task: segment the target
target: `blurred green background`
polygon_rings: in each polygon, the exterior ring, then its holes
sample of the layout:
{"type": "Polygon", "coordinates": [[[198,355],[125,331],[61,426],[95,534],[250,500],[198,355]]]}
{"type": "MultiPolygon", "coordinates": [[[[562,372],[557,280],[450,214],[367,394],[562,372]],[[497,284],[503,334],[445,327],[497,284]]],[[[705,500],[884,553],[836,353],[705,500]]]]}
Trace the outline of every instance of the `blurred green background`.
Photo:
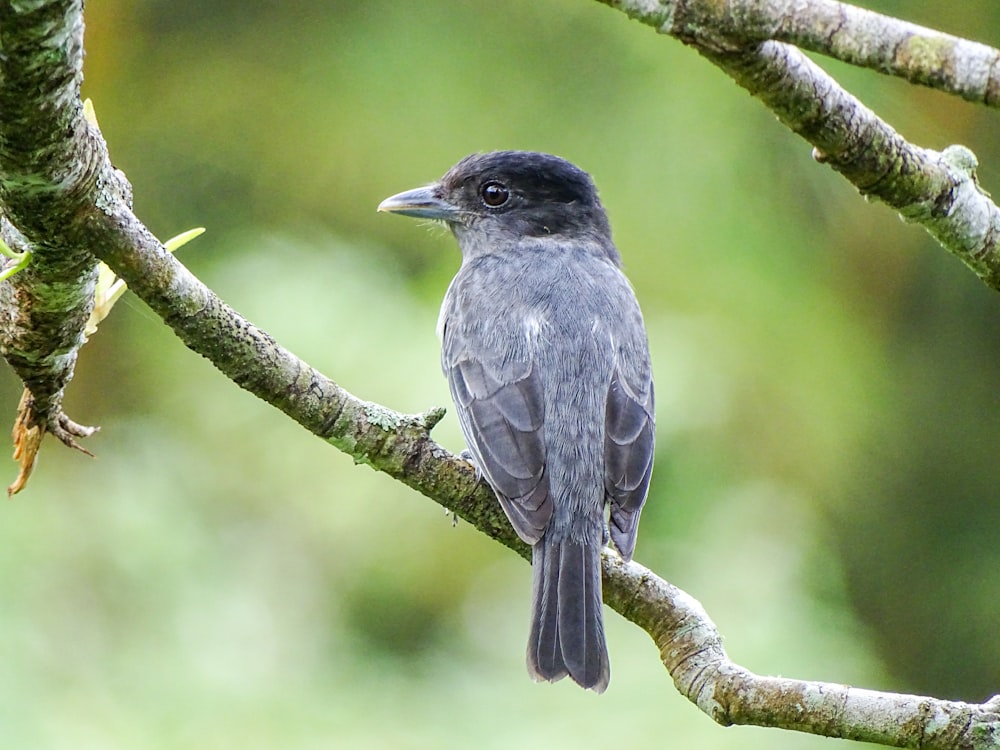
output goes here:
{"type": "MultiPolygon", "coordinates": [[[[199,224],[210,231],[180,252],[182,260],[230,303],[355,394],[409,413],[449,403],[434,331],[438,303],[460,256],[446,233],[373,211],[382,197],[433,180],[467,152],[513,147],[556,152],[594,174],[646,316],[657,379],[659,452],[636,558],[697,597],[717,621],[733,659],[755,671],[974,701],[1000,691],[1000,299],[918,229],[862,199],[728,78],[682,45],[588,0],[278,2],[106,1],[87,4],[86,85],[116,163],[134,183],[136,211],[162,239],[199,224]]],[[[142,303],[128,295],[83,351],[66,403],[73,419],[101,425],[91,461],[48,440],[29,490],[5,506],[0,531],[0,748],[358,748],[575,747],[820,748],[829,740],[768,730],[718,727],[674,691],[646,635],[612,612],[607,617],[614,680],[605,696],[530,682],[523,667],[530,575],[524,562],[394,481],[352,462],[236,387],[180,344],[142,303]]],[[[929,148],[962,142],[979,154],[983,186],[998,188],[997,113],[828,61],[822,64],[906,136],[929,148]]],[[[943,7],[933,0],[870,2],[867,6],[999,45],[1000,5],[984,0],[943,7]]],[[[3,370],[0,393],[12,421],[20,386],[3,370]]],[[[450,449],[463,447],[451,415],[434,433],[450,449]]]]}

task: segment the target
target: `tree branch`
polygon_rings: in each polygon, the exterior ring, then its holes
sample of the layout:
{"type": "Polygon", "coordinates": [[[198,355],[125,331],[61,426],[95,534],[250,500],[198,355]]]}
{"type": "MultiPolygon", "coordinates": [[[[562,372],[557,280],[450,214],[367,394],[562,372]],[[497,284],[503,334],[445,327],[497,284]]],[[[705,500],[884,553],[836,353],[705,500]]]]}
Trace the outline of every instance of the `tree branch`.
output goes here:
{"type": "MultiPolygon", "coordinates": [[[[66,336],[56,336],[43,320],[30,323],[45,341],[33,351],[70,359],[70,375],[92,289],[94,257],[102,259],[164,320],[188,347],[209,359],[223,374],[343,451],[429,496],[524,557],[529,550],[517,540],[488,487],[477,480],[472,467],[438,446],[428,435],[443,411],[406,416],[356,398],[284,348],[217,297],[170,255],[132,213],[127,182],[110,164],[101,134],[82,117],[79,102],[82,0],[38,0],[32,4],[0,2],[0,186],[8,220],[44,259],[23,280],[0,285],[5,312],[21,315],[18,285],[30,286],[39,302],[50,301],[66,336]]],[[[855,689],[840,685],[758,676],[730,662],[714,625],[697,601],[635,562],[626,563],[609,549],[603,559],[605,602],[650,633],[678,689],[720,724],[754,724],[864,740],[902,747],[943,748],[1000,748],[1000,698],[978,705],[855,689]]],[[[962,148],[936,154],[909,145],[790,46],[772,43],[697,48],[772,107],[792,129],[811,140],[825,159],[866,193],[881,198],[938,234],[954,253],[959,246],[979,275],[997,284],[995,248],[985,240],[995,234],[996,209],[975,186],[973,157],[962,148]],[[986,238],[968,243],[970,225],[986,238]]],[[[645,3],[628,4],[630,11],[662,26],[670,5],[645,3]]],[[[5,349],[18,362],[12,336],[1,330],[5,349]]]]}
{"type": "Polygon", "coordinates": [[[63,230],[68,217],[78,210],[93,206],[94,187],[103,180],[106,189],[118,183],[102,138],[89,130],[80,113],[79,86],[82,78],[83,26],[81,9],[63,3],[37,4],[24,11],[21,4],[1,3],[0,10],[0,200],[5,217],[0,233],[8,246],[32,253],[30,266],[0,286],[0,304],[9,314],[0,317],[0,350],[26,386],[14,430],[15,448],[23,470],[9,492],[17,492],[29,476],[42,435],[48,431],[70,446],[79,447],[74,438],[91,434],[95,430],[75,424],[61,410],[64,388],[72,378],[78,350],[84,339],[84,328],[93,304],[98,265],[86,246],[75,243],[63,230]]]}
{"type": "Polygon", "coordinates": [[[604,552],[604,602],[648,632],[659,649],[661,659],[679,691],[722,726],[734,724],[782,728],[824,736],[871,742],[893,747],[911,747],[926,750],[976,750],[1000,747],[1000,695],[981,705],[926,697],[858,689],[845,685],[756,675],[731,661],[723,649],[721,636],[705,611],[695,599],[635,562],[626,563],[611,550],[604,552]]]}
{"type": "Polygon", "coordinates": [[[662,32],[701,48],[733,51],[770,40],[783,42],[855,65],[902,78],[910,82],[953,94],[972,102],[993,107],[1000,107],[1000,52],[992,47],[834,0],[729,0],[723,3],[701,1],[681,2],[674,0],[599,0],[662,32]]]}
{"type": "MultiPolygon", "coordinates": [[[[827,0],[799,3],[780,2],[761,3],[734,0],[724,5],[730,13],[715,13],[718,3],[634,0],[600,0],[662,33],[673,36],[694,48],[772,110],[783,123],[814,146],[814,157],[838,171],[864,195],[884,202],[899,212],[906,221],[922,225],[943,247],[961,260],[989,286],[1000,292],[1000,210],[978,184],[975,172],[978,165],[975,155],[963,146],[952,146],[939,153],[910,144],[795,47],[777,41],[762,41],[756,34],[745,35],[735,21],[748,17],[764,28],[757,15],[767,16],[771,26],[781,27],[782,14],[766,15],[765,10],[779,8],[792,15],[790,6],[826,9],[827,13],[816,18],[801,15],[792,26],[799,30],[812,23],[815,36],[846,37],[849,24],[832,33],[827,27],[835,9],[846,19],[878,15],[827,0]]],[[[883,26],[896,20],[880,17],[883,26]]]]}

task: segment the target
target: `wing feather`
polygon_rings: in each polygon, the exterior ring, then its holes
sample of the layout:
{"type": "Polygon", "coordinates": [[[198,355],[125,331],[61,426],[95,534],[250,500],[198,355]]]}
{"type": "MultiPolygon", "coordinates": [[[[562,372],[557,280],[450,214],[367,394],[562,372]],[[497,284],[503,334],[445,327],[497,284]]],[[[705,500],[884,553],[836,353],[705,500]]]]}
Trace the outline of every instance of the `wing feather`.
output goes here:
{"type": "Polygon", "coordinates": [[[545,468],[545,449],[543,436],[544,404],[541,380],[529,362],[513,360],[486,362],[466,356],[445,368],[467,444],[479,468],[497,495],[502,507],[519,536],[527,543],[534,544],[540,539],[552,515],[552,505],[545,468]]]}
{"type": "Polygon", "coordinates": [[[630,559],[634,550],[640,513],[646,498],[652,471],[655,434],[653,385],[647,368],[644,377],[637,387],[631,387],[617,366],[611,378],[606,406],[605,433],[605,487],[611,508],[609,532],[612,540],[625,559],[630,559]]]}

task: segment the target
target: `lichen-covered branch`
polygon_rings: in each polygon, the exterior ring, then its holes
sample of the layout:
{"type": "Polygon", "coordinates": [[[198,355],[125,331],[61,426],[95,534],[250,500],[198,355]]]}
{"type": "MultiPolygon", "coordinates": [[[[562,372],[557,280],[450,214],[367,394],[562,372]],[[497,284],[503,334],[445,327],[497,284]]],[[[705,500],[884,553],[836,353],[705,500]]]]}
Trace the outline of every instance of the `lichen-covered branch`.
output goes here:
{"type": "MultiPolygon", "coordinates": [[[[744,37],[729,17],[743,18],[756,3],[727,2],[730,35],[706,31],[699,25],[715,18],[709,12],[717,3],[635,0],[613,0],[608,3],[632,17],[690,45],[730,75],[739,84],[770,108],[786,126],[813,145],[815,157],[841,173],[863,194],[882,201],[898,211],[908,221],[922,225],[949,251],[958,257],[992,288],[1000,291],[1000,210],[979,186],[975,175],[976,157],[965,147],[952,146],[940,153],[911,144],[848,92],[796,47],[777,41],[760,41],[757,36],[744,37]]],[[[779,4],[784,7],[811,6],[810,2],[779,4]]],[[[807,19],[800,18],[797,25],[807,24],[807,19]]]]}
{"type": "Polygon", "coordinates": [[[1000,107],[1000,51],[992,47],[833,0],[814,0],[791,2],[787,0],[770,0],[752,4],[768,14],[766,23],[773,23],[774,32],[761,38],[785,42],[853,64],[903,78],[911,82],[953,94],[972,102],[994,107],[1000,107]]]}
{"type": "Polygon", "coordinates": [[[1000,696],[979,704],[861,689],[845,685],[757,675],[731,661],[723,648],[721,636],[699,602],[637,563],[627,563],[610,550],[604,556],[605,603],[648,632],[659,649],[661,659],[679,691],[718,723],[775,727],[831,737],[865,741],[893,747],[920,748],[924,750],[977,750],[1000,747],[1000,696]]]}
{"type": "Polygon", "coordinates": [[[599,0],[665,33],[686,40],[700,48],[732,51],[767,41],[778,41],[959,96],[969,101],[993,107],[1000,107],[1000,51],[992,47],[834,0],[729,0],[725,2],[666,0],[599,0]]]}

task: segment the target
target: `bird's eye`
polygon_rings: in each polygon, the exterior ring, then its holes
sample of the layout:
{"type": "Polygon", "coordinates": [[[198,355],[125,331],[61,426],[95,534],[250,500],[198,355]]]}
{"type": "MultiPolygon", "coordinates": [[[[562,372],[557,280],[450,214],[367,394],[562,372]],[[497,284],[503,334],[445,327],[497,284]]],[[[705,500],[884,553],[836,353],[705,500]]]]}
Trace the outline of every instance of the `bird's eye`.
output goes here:
{"type": "Polygon", "coordinates": [[[481,199],[486,206],[493,207],[498,207],[503,205],[509,200],[510,192],[508,188],[500,182],[495,181],[491,181],[484,184],[480,190],[481,199]]]}

